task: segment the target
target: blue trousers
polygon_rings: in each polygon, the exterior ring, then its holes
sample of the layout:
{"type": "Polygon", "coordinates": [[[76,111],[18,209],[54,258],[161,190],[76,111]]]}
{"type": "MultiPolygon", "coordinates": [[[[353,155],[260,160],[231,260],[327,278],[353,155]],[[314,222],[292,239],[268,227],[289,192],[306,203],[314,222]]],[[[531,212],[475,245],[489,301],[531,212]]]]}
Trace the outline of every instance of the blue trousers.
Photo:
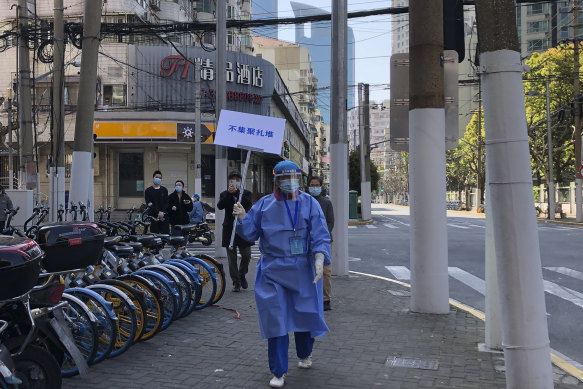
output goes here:
{"type": "MultiPolygon", "coordinates": [[[[269,365],[271,373],[277,377],[282,377],[288,370],[288,359],[289,335],[271,338],[268,338],[268,355],[269,365]]],[[[294,332],[296,351],[297,355],[301,360],[311,355],[315,339],[310,337],[310,332],[294,332]]]]}

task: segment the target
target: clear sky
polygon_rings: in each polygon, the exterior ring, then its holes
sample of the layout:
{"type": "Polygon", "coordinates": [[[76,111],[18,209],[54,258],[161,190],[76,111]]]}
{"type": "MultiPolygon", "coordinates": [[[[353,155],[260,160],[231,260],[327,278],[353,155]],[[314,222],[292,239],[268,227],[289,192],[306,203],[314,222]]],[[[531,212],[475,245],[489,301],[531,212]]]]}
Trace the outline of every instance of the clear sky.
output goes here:
{"type": "MultiPolygon", "coordinates": [[[[388,85],[390,81],[389,69],[390,65],[392,23],[390,14],[356,19],[350,19],[348,22],[354,33],[356,42],[355,79],[356,83],[361,82],[370,83],[370,101],[381,101],[389,98],[388,85]]],[[[384,8],[392,6],[392,0],[348,0],[348,11],[354,11],[384,8]]],[[[279,39],[293,42],[295,38],[294,25],[279,26],[279,39]]],[[[289,0],[278,0],[279,17],[294,17],[289,0]]],[[[331,12],[331,0],[296,0],[331,12]]]]}

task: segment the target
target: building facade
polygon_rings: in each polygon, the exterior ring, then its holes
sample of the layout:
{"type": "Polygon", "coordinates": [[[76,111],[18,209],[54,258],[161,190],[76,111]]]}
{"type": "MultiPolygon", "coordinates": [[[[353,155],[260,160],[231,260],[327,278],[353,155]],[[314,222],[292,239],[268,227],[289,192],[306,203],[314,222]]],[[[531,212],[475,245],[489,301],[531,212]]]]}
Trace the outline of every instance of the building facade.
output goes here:
{"type": "MultiPolygon", "coordinates": [[[[322,118],[325,123],[330,123],[330,89],[331,70],[334,66],[334,60],[331,56],[331,35],[332,27],[330,21],[325,21],[308,24],[297,24],[295,28],[295,40],[298,44],[308,47],[314,70],[314,73],[318,80],[319,93],[318,98],[322,118]]],[[[347,108],[355,107],[355,92],[356,88],[355,81],[355,44],[353,29],[349,27],[347,29],[347,36],[348,42],[346,55],[347,59],[347,108]]],[[[325,10],[311,6],[313,5],[291,1],[290,4],[296,17],[320,15],[330,13],[325,10]]]]}
{"type": "MultiPolygon", "coordinates": [[[[278,0],[253,0],[252,4],[253,16],[253,20],[270,19],[278,18],[278,0]]],[[[267,26],[255,28],[253,31],[253,35],[259,36],[270,37],[268,38],[278,39],[278,25],[273,25],[271,26],[267,26]]]]}
{"type": "MultiPolygon", "coordinates": [[[[200,63],[202,127],[202,197],[207,203],[214,204],[214,150],[213,139],[215,128],[214,108],[216,68],[214,52],[208,50],[214,43],[214,34],[187,34],[159,38],[151,36],[103,37],[99,50],[94,130],[95,142],[94,204],[124,209],[143,203],[143,192],[151,183],[153,170],[161,169],[164,175],[164,185],[171,188],[177,178],[185,181],[187,193],[194,191],[194,147],[196,140],[194,136],[194,62],[200,63]],[[171,39],[175,47],[168,44],[171,39]]],[[[247,186],[257,197],[273,189],[272,167],[281,159],[294,157],[307,176],[311,131],[305,124],[284,81],[271,63],[252,55],[251,34],[237,29],[229,32],[226,70],[227,90],[227,109],[256,114],[286,118],[284,141],[280,156],[254,152],[247,177],[247,186]]],[[[126,0],[104,4],[102,21],[110,23],[166,23],[194,20],[212,20],[215,1],[165,0],[156,1],[126,0]]],[[[50,112],[51,108],[52,64],[37,62],[35,66],[35,97],[38,159],[41,199],[47,199],[49,183],[45,173],[50,165],[52,135],[50,112]]],[[[79,91],[79,68],[75,67],[81,57],[79,50],[68,43],[65,55],[65,127],[66,185],[68,189],[71,168],[77,98],[79,91]]],[[[16,47],[7,47],[0,57],[0,87],[4,89],[15,84],[16,47]]],[[[227,17],[250,18],[251,1],[228,1],[227,17]]],[[[65,0],[66,21],[82,21],[82,2],[65,0]]],[[[52,22],[53,0],[37,0],[38,21],[52,22]]],[[[242,157],[239,149],[228,149],[228,170],[241,169],[242,157]]],[[[0,7],[0,21],[10,26],[15,14],[7,7],[0,7]]]]}

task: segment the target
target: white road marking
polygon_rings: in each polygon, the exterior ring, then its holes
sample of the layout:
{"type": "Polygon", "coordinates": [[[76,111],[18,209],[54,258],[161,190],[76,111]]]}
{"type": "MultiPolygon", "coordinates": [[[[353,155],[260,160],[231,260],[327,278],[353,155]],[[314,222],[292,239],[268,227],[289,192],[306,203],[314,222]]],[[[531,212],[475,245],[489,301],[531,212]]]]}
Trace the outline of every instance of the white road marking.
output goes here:
{"type": "Polygon", "coordinates": [[[396,223],[398,223],[404,225],[408,227],[411,225],[409,224],[404,222],[397,219],[389,218],[387,218],[387,219],[396,223]]]}
{"type": "Polygon", "coordinates": [[[574,290],[564,287],[549,281],[543,280],[544,287],[545,291],[549,293],[572,303],[578,306],[583,308],[583,294],[574,290]]]}
{"type": "Polygon", "coordinates": [[[448,226],[461,229],[469,229],[469,227],[458,225],[450,223],[447,223],[448,226]]]}
{"type": "Polygon", "coordinates": [[[348,259],[349,262],[354,261],[361,261],[361,258],[357,258],[351,257],[348,259]]]}
{"type": "Polygon", "coordinates": [[[448,274],[453,278],[465,284],[485,296],[485,282],[481,279],[475,276],[468,272],[457,267],[448,267],[448,274]]]}
{"type": "Polygon", "coordinates": [[[384,226],[388,228],[394,229],[398,228],[398,227],[391,224],[385,223],[384,226]]]}
{"type": "Polygon", "coordinates": [[[469,226],[479,228],[485,229],[486,227],[484,226],[472,224],[466,224],[469,226]]]}
{"type": "Polygon", "coordinates": [[[370,229],[375,229],[379,227],[373,225],[367,224],[366,227],[370,229]]]}
{"type": "Polygon", "coordinates": [[[583,280],[583,272],[564,267],[544,267],[544,269],[558,273],[569,276],[576,279],[583,280]]]}
{"type": "Polygon", "coordinates": [[[393,274],[394,277],[398,280],[402,281],[406,281],[410,280],[410,272],[408,268],[404,266],[385,266],[386,269],[393,274]]]}
{"type": "Polygon", "coordinates": [[[351,225],[347,227],[350,229],[356,229],[357,227],[358,226],[353,226],[351,225]]]}

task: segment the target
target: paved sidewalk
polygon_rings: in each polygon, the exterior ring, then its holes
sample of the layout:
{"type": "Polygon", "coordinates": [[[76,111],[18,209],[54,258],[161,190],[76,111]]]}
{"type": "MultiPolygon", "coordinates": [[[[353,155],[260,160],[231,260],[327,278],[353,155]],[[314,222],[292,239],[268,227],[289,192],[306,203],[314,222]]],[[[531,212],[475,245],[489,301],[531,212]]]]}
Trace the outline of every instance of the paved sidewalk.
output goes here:
{"type": "MultiPolygon", "coordinates": [[[[478,344],[484,340],[484,323],[470,314],[452,307],[449,315],[414,314],[408,311],[410,297],[393,295],[399,293],[408,294],[408,288],[387,281],[360,275],[354,275],[344,278],[333,278],[332,310],[324,313],[331,332],[316,342],[313,354],[314,365],[311,370],[299,370],[292,338],[290,342],[290,364],[285,387],[291,388],[505,388],[504,364],[502,354],[478,352],[478,344]],[[436,370],[402,367],[391,367],[387,362],[396,357],[423,360],[427,365],[437,362],[436,370]]],[[[229,288],[217,307],[211,307],[174,322],[169,328],[149,341],[137,344],[120,357],[92,366],[88,377],[64,379],[64,388],[267,388],[270,377],[267,359],[267,342],[260,338],[256,314],[252,281],[250,288],[240,293],[232,293],[229,288]],[[239,320],[229,308],[240,312],[239,320]]],[[[582,383],[555,367],[556,388],[583,388],[582,383]]]]}

